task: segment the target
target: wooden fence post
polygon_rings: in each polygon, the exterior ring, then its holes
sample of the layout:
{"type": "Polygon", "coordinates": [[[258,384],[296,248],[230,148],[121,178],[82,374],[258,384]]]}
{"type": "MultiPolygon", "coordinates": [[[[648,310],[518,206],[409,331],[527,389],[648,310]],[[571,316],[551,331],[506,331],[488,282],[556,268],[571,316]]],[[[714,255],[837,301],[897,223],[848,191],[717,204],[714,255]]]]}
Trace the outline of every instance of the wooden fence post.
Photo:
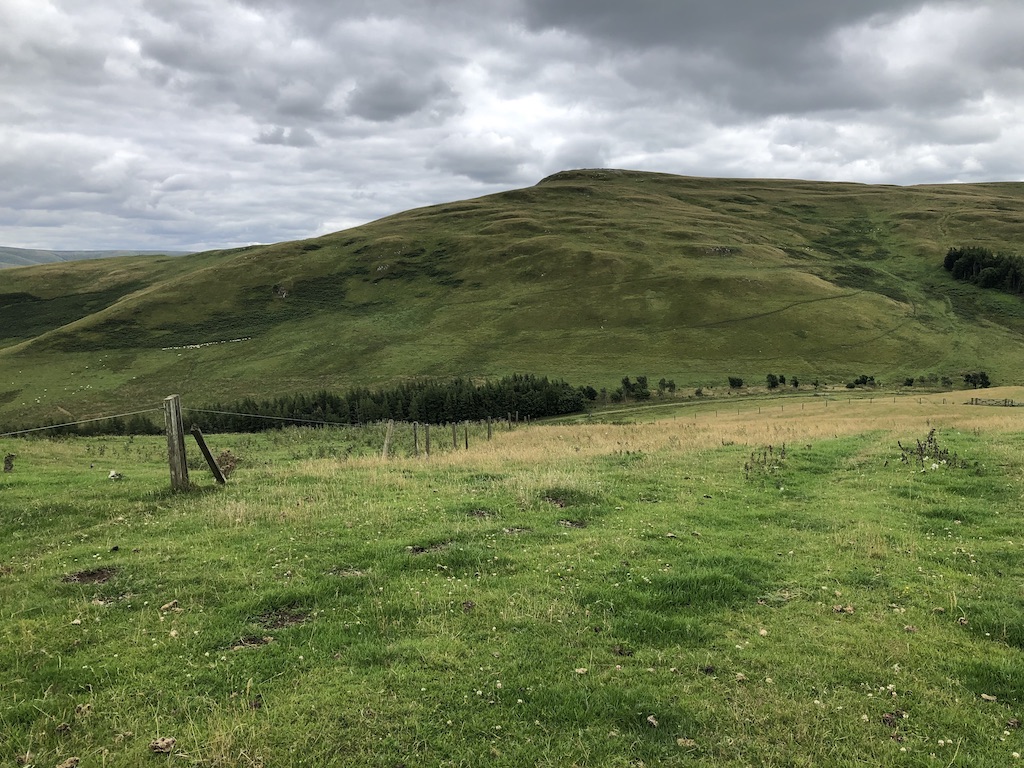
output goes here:
{"type": "Polygon", "coordinates": [[[453,421],[452,424],[452,433],[453,449],[458,449],[457,428],[457,422],[453,421]]]}
{"type": "Polygon", "coordinates": [[[216,480],[219,484],[226,484],[226,478],[216,461],[207,445],[199,427],[193,424],[190,430],[206,460],[216,480]]]}
{"type": "Polygon", "coordinates": [[[165,424],[168,448],[168,457],[172,490],[177,491],[188,490],[190,486],[186,459],[180,395],[172,395],[165,398],[164,402],[165,424]]]}
{"type": "Polygon", "coordinates": [[[424,427],[425,453],[429,459],[430,453],[430,424],[425,422],[424,427]]]}
{"type": "Polygon", "coordinates": [[[468,426],[468,422],[465,422],[464,426],[465,448],[467,451],[469,448],[468,426]]]}
{"type": "Polygon", "coordinates": [[[382,458],[387,459],[389,454],[391,442],[394,430],[394,419],[388,419],[387,427],[382,452],[382,458]]]}
{"type": "Polygon", "coordinates": [[[418,422],[413,422],[413,433],[414,451],[414,455],[417,456],[419,455],[418,430],[418,422]]]}

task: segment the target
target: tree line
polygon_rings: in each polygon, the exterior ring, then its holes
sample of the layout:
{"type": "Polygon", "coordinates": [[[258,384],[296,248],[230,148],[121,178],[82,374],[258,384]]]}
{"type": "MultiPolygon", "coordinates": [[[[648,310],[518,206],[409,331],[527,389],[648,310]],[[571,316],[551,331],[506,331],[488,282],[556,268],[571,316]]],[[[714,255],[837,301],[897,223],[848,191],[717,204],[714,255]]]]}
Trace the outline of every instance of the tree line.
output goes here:
{"type": "Polygon", "coordinates": [[[227,403],[218,403],[188,412],[188,420],[208,432],[253,432],[278,428],[290,422],[349,425],[370,423],[389,419],[437,424],[514,416],[531,419],[582,412],[587,402],[595,400],[598,394],[591,386],[574,387],[563,381],[527,374],[517,374],[497,380],[478,383],[461,377],[450,381],[414,381],[382,389],[354,388],[342,394],[323,390],[313,394],[295,394],[260,400],[249,398],[227,403]]]}
{"type": "Polygon", "coordinates": [[[944,267],[955,279],[965,281],[983,288],[996,289],[1018,295],[1024,294],[1024,259],[1018,256],[1001,253],[994,253],[989,249],[978,246],[949,248],[944,260],[944,267]]]}

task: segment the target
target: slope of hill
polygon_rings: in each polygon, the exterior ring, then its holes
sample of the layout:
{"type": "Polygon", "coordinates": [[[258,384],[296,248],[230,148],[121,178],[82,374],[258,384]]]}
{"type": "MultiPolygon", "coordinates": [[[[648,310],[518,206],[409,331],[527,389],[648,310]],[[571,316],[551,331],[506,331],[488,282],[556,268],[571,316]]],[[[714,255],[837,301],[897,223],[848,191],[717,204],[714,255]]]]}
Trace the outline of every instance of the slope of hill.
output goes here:
{"type": "Polygon", "coordinates": [[[13,270],[0,296],[0,418],[94,414],[119,404],[148,405],[175,391],[194,403],[365,384],[382,384],[413,376],[497,376],[523,370],[611,388],[626,374],[673,378],[680,385],[724,384],[728,374],[761,381],[768,372],[833,382],[865,372],[887,381],[929,373],[952,376],[983,367],[997,384],[1017,381],[1024,356],[1024,308],[1019,299],[954,282],[941,266],[949,246],[972,243],[1012,252],[1024,238],[1024,183],[904,187],[775,180],[706,179],[627,171],[583,170],[558,173],[529,188],[406,212],[349,230],[309,240],[164,259],[118,259],[13,270]]]}
{"type": "Polygon", "coordinates": [[[185,255],[185,252],[152,251],[112,250],[60,251],[50,250],[28,249],[0,246],[0,269],[13,267],[28,266],[58,262],[113,258],[123,256],[157,255],[174,256],[185,255]]]}

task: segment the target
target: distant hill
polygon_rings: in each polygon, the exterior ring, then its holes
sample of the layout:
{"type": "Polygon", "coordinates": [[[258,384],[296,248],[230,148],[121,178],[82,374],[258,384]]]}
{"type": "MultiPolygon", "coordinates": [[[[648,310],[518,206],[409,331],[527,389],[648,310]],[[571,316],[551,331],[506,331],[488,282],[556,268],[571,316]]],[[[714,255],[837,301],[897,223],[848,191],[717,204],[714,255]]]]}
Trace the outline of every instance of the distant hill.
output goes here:
{"type": "Polygon", "coordinates": [[[413,210],[320,238],[170,258],[130,257],[51,264],[8,271],[0,290],[0,420],[92,415],[156,405],[165,394],[180,393],[186,406],[287,393],[389,384],[415,377],[497,377],[522,371],[613,390],[625,375],[673,379],[680,388],[726,387],[729,375],[762,385],[768,373],[841,385],[863,374],[889,384],[926,376],[962,383],[963,373],[985,369],[994,385],[1024,382],[1024,301],[956,281],[942,267],[950,246],[974,244],[1013,254],[1024,241],[1024,183],[1004,183],[907,187],[781,180],[713,179],[603,169],[560,172],[528,188],[413,210]]]}
{"type": "Polygon", "coordinates": [[[60,251],[16,248],[0,246],[0,269],[12,267],[29,266],[57,262],[64,262],[91,259],[99,259],[135,255],[162,255],[175,256],[186,255],[186,252],[150,251],[116,250],[82,251],[60,251]]]}

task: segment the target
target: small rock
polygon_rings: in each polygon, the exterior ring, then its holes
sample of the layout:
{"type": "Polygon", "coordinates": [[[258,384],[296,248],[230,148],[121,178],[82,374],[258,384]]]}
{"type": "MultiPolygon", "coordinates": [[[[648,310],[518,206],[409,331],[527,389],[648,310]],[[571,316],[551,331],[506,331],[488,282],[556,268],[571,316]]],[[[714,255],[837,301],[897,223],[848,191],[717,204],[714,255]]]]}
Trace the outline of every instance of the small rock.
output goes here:
{"type": "Polygon", "coordinates": [[[647,723],[654,727],[658,727],[659,723],[655,716],[652,714],[647,717],[647,723]]]}
{"type": "Polygon", "coordinates": [[[115,480],[119,480],[123,478],[123,475],[115,470],[111,470],[108,476],[108,479],[115,480]]]}
{"type": "Polygon", "coordinates": [[[981,699],[985,701],[992,702],[997,702],[997,697],[992,695],[986,694],[981,694],[981,699]]]}
{"type": "Polygon", "coordinates": [[[80,758],[76,756],[69,758],[63,762],[57,765],[56,768],[76,768],[80,762],[80,758]]]}
{"type": "Polygon", "coordinates": [[[177,608],[179,604],[177,599],[175,599],[161,606],[160,609],[161,612],[168,612],[177,608]]]}
{"type": "Polygon", "coordinates": [[[168,753],[172,751],[176,743],[176,739],[172,737],[160,737],[149,743],[149,749],[156,753],[168,753]]]}

